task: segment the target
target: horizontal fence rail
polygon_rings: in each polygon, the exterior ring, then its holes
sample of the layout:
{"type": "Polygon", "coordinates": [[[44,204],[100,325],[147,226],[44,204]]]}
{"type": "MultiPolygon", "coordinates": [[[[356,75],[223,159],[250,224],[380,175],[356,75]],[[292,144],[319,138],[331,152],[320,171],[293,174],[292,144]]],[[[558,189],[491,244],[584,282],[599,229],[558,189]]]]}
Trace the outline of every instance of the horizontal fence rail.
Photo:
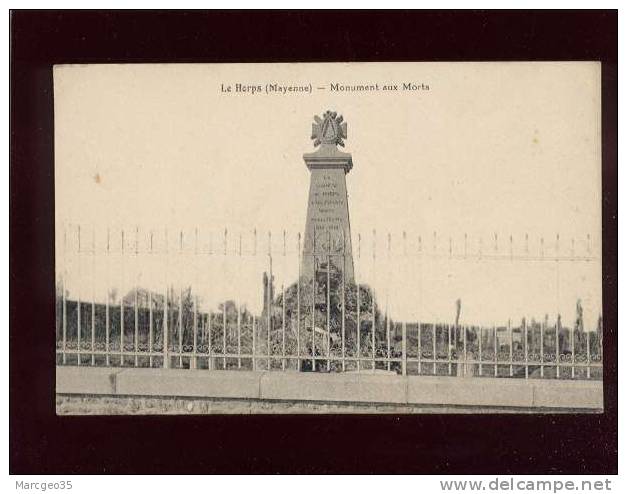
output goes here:
{"type": "MultiPolygon", "coordinates": [[[[584,328],[581,317],[570,327],[563,326],[559,317],[556,323],[523,319],[520,323],[485,326],[466,324],[394,320],[388,310],[389,293],[379,294],[374,288],[359,282],[359,270],[355,269],[355,279],[348,280],[345,275],[347,258],[343,244],[338,247],[323,238],[305,255],[299,234],[295,247],[298,263],[298,274],[290,285],[274,286],[273,264],[286,256],[286,234],[278,242],[278,252],[273,252],[273,240],[268,233],[267,251],[261,250],[256,233],[247,253],[265,257],[262,310],[253,312],[237,300],[225,299],[217,310],[200,309],[198,295],[190,288],[175,288],[166,281],[158,291],[142,288],[138,282],[128,293],[97,302],[93,288],[87,297],[78,289],[71,294],[67,289],[67,232],[63,232],[63,259],[59,268],[57,290],[56,356],[58,365],[90,366],[150,367],[234,370],[271,370],[309,372],[371,372],[410,375],[441,375],[467,377],[538,378],[551,379],[602,379],[602,326],[584,328]],[[300,266],[308,255],[316,273],[309,279],[301,275],[300,266]]],[[[591,252],[589,235],[584,244],[584,254],[577,253],[573,239],[566,253],[560,253],[559,244],[548,254],[542,239],[536,252],[531,252],[527,236],[520,253],[514,249],[512,236],[506,242],[510,252],[501,254],[496,235],[491,250],[479,242],[476,252],[470,253],[467,235],[461,250],[448,241],[448,253],[437,249],[438,241],[434,233],[431,255],[467,258],[585,262],[596,259],[591,252]]],[[[81,244],[81,232],[77,227],[74,246],[77,253],[90,259],[92,263],[115,252],[130,256],[140,254],[137,230],[133,247],[122,230],[118,249],[113,249],[109,233],[99,254],[93,235],[90,245],[81,244]]],[[[209,243],[205,249],[199,246],[197,232],[191,250],[195,256],[229,254],[241,259],[245,254],[240,236],[229,243],[225,229],[221,245],[209,243]]],[[[411,246],[403,232],[400,255],[429,253],[419,236],[411,246]]],[[[157,253],[152,232],[141,248],[150,255],[157,253]]],[[[350,262],[364,256],[360,234],[354,252],[350,253],[350,262]]],[[[370,254],[374,274],[377,256],[375,232],[370,254]]],[[[184,252],[184,238],[182,233],[176,237],[179,252],[184,252]]],[[[167,259],[157,267],[168,274],[167,259]]],[[[162,249],[168,250],[167,231],[162,249]]],[[[388,235],[387,252],[391,251],[388,235]]]]}

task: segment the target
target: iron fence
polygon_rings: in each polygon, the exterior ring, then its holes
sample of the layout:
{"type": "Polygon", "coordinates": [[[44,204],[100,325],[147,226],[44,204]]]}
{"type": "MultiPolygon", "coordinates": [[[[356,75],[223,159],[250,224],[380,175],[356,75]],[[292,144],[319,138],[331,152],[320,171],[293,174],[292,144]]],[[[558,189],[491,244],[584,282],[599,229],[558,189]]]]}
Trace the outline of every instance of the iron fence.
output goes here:
{"type": "MultiPolygon", "coordinates": [[[[251,310],[237,300],[224,299],[218,310],[205,310],[200,307],[198,294],[189,287],[176,289],[166,281],[162,290],[144,289],[138,283],[125,295],[113,300],[108,289],[104,301],[98,301],[92,288],[91,297],[81,297],[81,286],[71,297],[66,285],[68,270],[67,239],[64,231],[57,294],[56,352],[58,365],[144,367],[238,370],[273,370],[307,372],[375,372],[408,375],[433,375],[518,378],[602,379],[602,331],[600,323],[594,330],[585,329],[581,318],[568,328],[558,319],[555,323],[523,319],[520,323],[486,326],[455,323],[395,321],[388,311],[387,292],[383,308],[374,287],[360,282],[358,268],[353,279],[346,279],[342,264],[347,261],[343,241],[338,245],[324,238],[307,253],[298,234],[296,247],[298,273],[293,283],[274,287],[273,264],[276,256],[286,256],[286,237],[283,233],[283,250],[273,255],[272,240],[269,234],[263,285],[263,302],[260,310],[251,310]],[[312,279],[302,276],[301,267],[308,255],[314,267],[312,279]]],[[[589,244],[585,255],[575,255],[573,240],[571,252],[560,257],[559,251],[545,256],[543,239],[540,253],[530,253],[526,237],[526,255],[515,254],[511,236],[509,252],[503,255],[498,251],[469,253],[465,235],[463,252],[455,252],[449,239],[448,257],[456,256],[514,260],[593,261],[589,244]]],[[[95,264],[98,257],[95,238],[88,249],[81,245],[81,233],[78,227],[76,252],[95,264]]],[[[192,255],[215,255],[210,243],[207,251],[199,250],[197,233],[192,255]]],[[[241,235],[233,244],[236,258],[243,258],[241,235]]],[[[362,256],[361,235],[351,256],[359,261],[362,256]]],[[[111,241],[108,233],[102,255],[111,256],[111,241]]],[[[139,255],[137,230],[134,249],[127,249],[126,255],[139,255]]],[[[151,233],[145,249],[151,256],[155,251],[151,233]]],[[[124,260],[126,242],[122,231],[119,252],[124,260]]],[[[255,233],[252,255],[258,256],[257,237],[255,233]]],[[[371,252],[374,273],[377,252],[374,245],[371,252]]],[[[227,255],[227,234],[225,230],[222,255],[227,255]]],[[[422,239],[418,237],[418,254],[424,255],[422,239]]],[[[435,249],[429,254],[434,257],[448,255],[435,249]]],[[[183,251],[183,234],[179,238],[179,253],[183,251]]],[[[386,248],[390,252],[390,236],[386,248]]],[[[406,242],[402,254],[407,255],[406,242]]]]}

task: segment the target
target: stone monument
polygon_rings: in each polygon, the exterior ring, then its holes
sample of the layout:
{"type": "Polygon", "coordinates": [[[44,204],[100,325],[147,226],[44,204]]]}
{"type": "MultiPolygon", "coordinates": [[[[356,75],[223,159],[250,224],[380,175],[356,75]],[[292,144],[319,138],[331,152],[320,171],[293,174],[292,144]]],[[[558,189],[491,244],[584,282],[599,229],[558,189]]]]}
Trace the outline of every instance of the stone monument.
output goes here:
{"type": "Polygon", "coordinates": [[[354,274],[346,181],[345,175],[352,169],[352,154],[339,151],[338,146],[344,147],[343,139],[347,139],[347,125],[342,116],[338,116],[336,112],[326,111],[322,117],[314,116],[314,120],[311,137],[317,150],[303,155],[304,160],[311,174],[304,241],[301,274],[308,279],[312,278],[315,270],[327,272],[329,259],[331,271],[343,272],[345,282],[354,282],[354,274]]]}

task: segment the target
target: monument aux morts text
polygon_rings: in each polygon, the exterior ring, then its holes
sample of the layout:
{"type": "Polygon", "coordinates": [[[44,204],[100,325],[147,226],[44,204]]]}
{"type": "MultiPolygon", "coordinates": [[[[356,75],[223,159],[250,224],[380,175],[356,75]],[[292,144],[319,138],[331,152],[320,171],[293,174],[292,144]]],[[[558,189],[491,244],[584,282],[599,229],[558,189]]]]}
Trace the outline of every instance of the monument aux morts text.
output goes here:
{"type": "Polygon", "coordinates": [[[301,271],[302,276],[311,279],[315,271],[327,271],[329,259],[331,272],[344,273],[345,282],[354,282],[354,274],[346,181],[346,176],[353,166],[351,154],[340,151],[337,146],[344,146],[343,139],[347,139],[347,125],[336,112],[326,111],[322,117],[315,116],[312,131],[312,138],[317,151],[303,155],[304,160],[311,173],[301,271]]]}

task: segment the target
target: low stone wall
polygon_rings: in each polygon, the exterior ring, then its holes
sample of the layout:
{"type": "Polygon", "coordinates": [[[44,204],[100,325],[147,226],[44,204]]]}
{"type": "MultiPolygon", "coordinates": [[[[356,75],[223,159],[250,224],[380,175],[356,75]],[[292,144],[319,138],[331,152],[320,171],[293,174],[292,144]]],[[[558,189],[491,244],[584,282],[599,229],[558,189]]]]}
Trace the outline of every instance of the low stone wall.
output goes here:
{"type": "Polygon", "coordinates": [[[428,376],[408,376],[368,374],[336,374],[281,372],[219,371],[172,369],[63,367],[59,366],[56,373],[57,413],[303,413],[312,412],[335,413],[377,413],[516,412],[600,412],[603,408],[603,389],[600,381],[586,381],[428,376]]]}

